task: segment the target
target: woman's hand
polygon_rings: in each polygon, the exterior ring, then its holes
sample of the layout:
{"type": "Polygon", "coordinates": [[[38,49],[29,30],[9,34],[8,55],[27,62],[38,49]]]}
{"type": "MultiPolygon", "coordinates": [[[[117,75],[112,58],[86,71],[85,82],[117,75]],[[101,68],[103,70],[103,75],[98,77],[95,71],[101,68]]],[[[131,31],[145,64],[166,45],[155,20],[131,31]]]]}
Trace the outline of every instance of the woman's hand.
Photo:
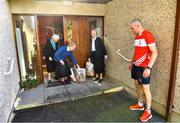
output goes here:
{"type": "Polygon", "coordinates": [[[53,60],[52,57],[49,57],[49,61],[52,61],[53,60]]]}
{"type": "Polygon", "coordinates": [[[108,59],[108,55],[106,55],[104,57],[106,61],[108,59]]]}
{"type": "Polygon", "coordinates": [[[60,60],[61,65],[64,65],[64,61],[62,60],[60,60]]]}
{"type": "Polygon", "coordinates": [[[77,63],[76,67],[79,69],[80,67],[77,63]]]}

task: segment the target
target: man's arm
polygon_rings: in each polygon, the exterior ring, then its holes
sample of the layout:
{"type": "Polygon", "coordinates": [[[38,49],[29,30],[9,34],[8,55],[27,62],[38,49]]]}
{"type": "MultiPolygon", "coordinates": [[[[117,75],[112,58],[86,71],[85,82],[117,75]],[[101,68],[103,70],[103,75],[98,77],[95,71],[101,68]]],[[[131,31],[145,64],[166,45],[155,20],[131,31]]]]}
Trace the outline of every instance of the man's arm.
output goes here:
{"type": "Polygon", "coordinates": [[[150,60],[148,66],[146,66],[150,68],[150,69],[146,68],[143,74],[143,75],[145,78],[150,76],[150,72],[152,72],[150,70],[153,66],[153,65],[155,62],[158,55],[158,51],[157,50],[156,45],[151,45],[149,46],[148,46],[151,52],[150,60]]]}
{"type": "Polygon", "coordinates": [[[150,51],[151,51],[150,61],[149,62],[148,67],[152,68],[154,63],[155,63],[156,59],[158,55],[158,51],[157,50],[156,45],[151,45],[149,46],[148,46],[150,51]]]}

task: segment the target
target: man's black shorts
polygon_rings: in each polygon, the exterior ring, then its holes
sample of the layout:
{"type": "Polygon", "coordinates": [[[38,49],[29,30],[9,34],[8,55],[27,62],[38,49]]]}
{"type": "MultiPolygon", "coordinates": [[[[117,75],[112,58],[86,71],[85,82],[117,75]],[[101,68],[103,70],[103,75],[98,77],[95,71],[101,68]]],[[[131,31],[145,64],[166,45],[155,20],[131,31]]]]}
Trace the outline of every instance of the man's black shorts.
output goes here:
{"type": "Polygon", "coordinates": [[[141,67],[133,65],[131,72],[131,76],[134,80],[138,80],[139,84],[150,84],[150,76],[146,78],[143,77],[143,73],[145,69],[144,67],[141,67]]]}

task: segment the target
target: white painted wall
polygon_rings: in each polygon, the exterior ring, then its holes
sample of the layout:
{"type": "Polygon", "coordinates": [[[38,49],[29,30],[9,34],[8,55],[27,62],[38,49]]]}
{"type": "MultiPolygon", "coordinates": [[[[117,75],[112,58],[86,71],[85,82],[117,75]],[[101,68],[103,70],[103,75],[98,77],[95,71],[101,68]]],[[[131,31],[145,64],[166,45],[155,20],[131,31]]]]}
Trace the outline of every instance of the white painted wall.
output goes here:
{"type": "Polygon", "coordinates": [[[14,39],[12,23],[12,18],[7,0],[0,0],[0,9],[1,7],[0,14],[0,122],[7,122],[9,116],[18,91],[19,89],[19,84],[18,84],[20,80],[19,78],[19,74],[16,56],[16,53],[14,39]],[[8,57],[11,57],[15,59],[12,73],[9,75],[5,76],[1,74],[2,72],[10,70],[9,69],[9,67],[10,65],[7,60],[8,57]]]}

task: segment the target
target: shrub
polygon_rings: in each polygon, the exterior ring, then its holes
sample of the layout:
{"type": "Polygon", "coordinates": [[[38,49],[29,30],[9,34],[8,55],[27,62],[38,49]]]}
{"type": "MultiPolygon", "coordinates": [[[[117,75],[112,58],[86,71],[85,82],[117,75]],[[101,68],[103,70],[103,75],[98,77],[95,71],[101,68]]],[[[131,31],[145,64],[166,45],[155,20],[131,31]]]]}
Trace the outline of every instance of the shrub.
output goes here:
{"type": "Polygon", "coordinates": [[[25,90],[30,89],[36,87],[39,83],[38,79],[33,77],[31,77],[28,75],[26,75],[24,80],[20,81],[19,85],[20,83],[20,88],[24,88],[25,90]]]}

